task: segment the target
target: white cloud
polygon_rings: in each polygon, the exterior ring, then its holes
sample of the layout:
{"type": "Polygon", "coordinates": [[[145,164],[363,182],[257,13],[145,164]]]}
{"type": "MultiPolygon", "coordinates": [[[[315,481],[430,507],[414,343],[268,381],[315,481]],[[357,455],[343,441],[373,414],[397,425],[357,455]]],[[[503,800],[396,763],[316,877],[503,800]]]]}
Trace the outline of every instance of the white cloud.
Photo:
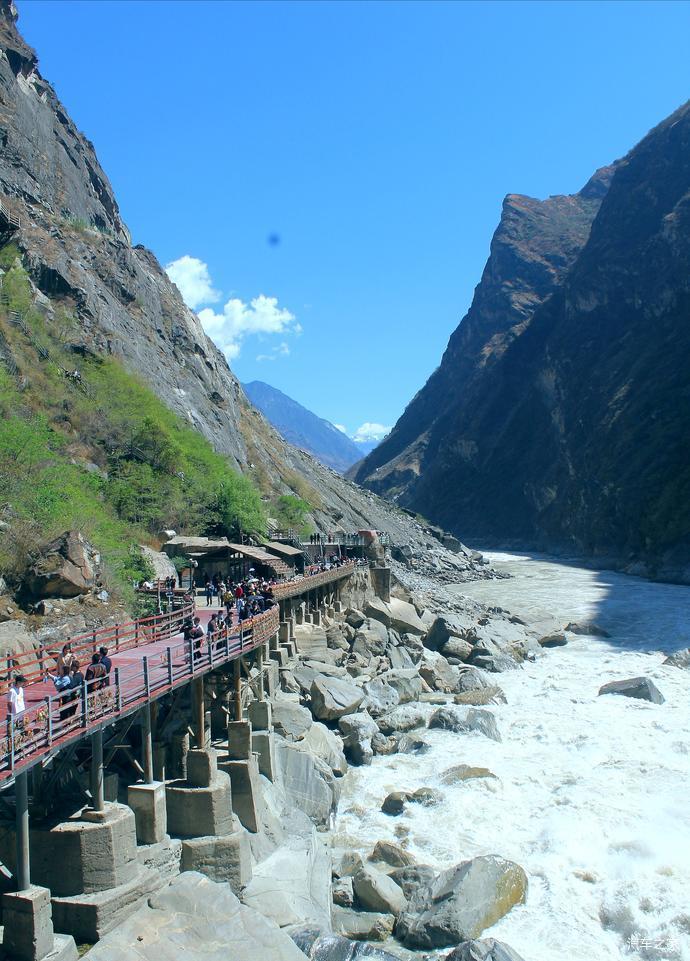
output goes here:
{"type": "MultiPolygon", "coordinates": [[[[216,313],[212,308],[205,308],[199,312],[199,317],[206,332],[224,352],[229,361],[239,354],[242,343],[247,336],[257,335],[261,337],[279,334],[299,334],[302,328],[295,320],[294,315],[286,309],[279,307],[277,298],[261,294],[248,304],[237,298],[232,298],[225,304],[221,313],[216,313]]],[[[289,346],[284,342],[276,348],[277,355],[289,353],[289,346]]],[[[261,359],[266,359],[271,355],[263,354],[261,359]]]]}
{"type": "Polygon", "coordinates": [[[256,357],[257,362],[273,361],[282,356],[288,356],[290,353],[289,345],[285,342],[281,342],[280,344],[272,348],[271,354],[261,354],[256,357]]]}
{"type": "Polygon", "coordinates": [[[214,303],[220,300],[221,293],[213,288],[208,266],[202,261],[187,254],[169,263],[165,268],[166,272],[169,277],[177,286],[187,306],[194,310],[204,304],[214,303]]]}
{"type": "Polygon", "coordinates": [[[355,442],[363,442],[380,441],[390,432],[392,428],[373,422],[365,422],[356,430],[352,437],[355,442]]]}

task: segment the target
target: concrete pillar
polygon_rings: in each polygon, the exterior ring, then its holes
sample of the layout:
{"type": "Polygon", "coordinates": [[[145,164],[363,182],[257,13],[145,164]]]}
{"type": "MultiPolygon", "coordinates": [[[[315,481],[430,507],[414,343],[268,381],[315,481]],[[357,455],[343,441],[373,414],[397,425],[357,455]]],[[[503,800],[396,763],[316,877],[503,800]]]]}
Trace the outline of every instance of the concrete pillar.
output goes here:
{"type": "Polygon", "coordinates": [[[272,706],[270,702],[266,700],[260,700],[250,702],[248,709],[248,718],[254,731],[261,730],[272,730],[272,706]]]}
{"type": "Polygon", "coordinates": [[[290,624],[288,620],[280,621],[279,628],[279,642],[282,644],[288,643],[290,640],[290,624]]]}
{"type": "Polygon", "coordinates": [[[152,782],[135,784],[128,786],[128,805],[134,812],[136,824],[136,836],[138,844],[153,844],[163,841],[166,837],[167,829],[166,788],[163,782],[152,782]]]}
{"type": "Polygon", "coordinates": [[[28,774],[25,770],[16,776],[15,781],[16,816],[16,872],[17,890],[21,892],[29,889],[31,883],[30,878],[29,814],[28,807],[28,774]]]}
{"type": "Polygon", "coordinates": [[[296,609],[295,614],[295,621],[296,625],[302,625],[304,622],[304,609],[302,604],[299,604],[296,609]]]}
{"type": "MultiPolygon", "coordinates": [[[[40,961],[55,950],[55,942],[51,909],[51,893],[46,887],[30,886],[25,890],[15,893],[5,894],[2,898],[2,912],[4,929],[2,945],[2,956],[13,961],[40,961]]],[[[76,948],[70,937],[73,953],[68,956],[76,959],[76,948]]]]}
{"type": "Polygon", "coordinates": [[[274,736],[272,732],[268,730],[252,731],[252,751],[257,757],[259,772],[273,782],[276,775],[276,763],[274,741],[274,736]]]}
{"type": "Polygon", "coordinates": [[[92,751],[90,785],[91,801],[91,805],[94,812],[101,814],[105,811],[103,756],[103,733],[101,728],[91,735],[91,745],[92,751]]]}
{"type": "Polygon", "coordinates": [[[251,745],[252,725],[250,721],[228,721],[228,758],[232,760],[247,760],[251,755],[251,745]]]}

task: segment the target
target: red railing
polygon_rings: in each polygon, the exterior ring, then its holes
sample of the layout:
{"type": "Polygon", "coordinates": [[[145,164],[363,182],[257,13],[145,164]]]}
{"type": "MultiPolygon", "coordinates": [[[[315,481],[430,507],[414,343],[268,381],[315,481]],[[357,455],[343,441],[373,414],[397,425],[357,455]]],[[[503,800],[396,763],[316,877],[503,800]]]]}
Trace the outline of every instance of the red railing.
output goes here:
{"type": "Polygon", "coordinates": [[[0,693],[6,692],[12,676],[18,674],[25,676],[28,685],[44,679],[47,671],[55,670],[56,664],[55,658],[66,642],[70,644],[72,654],[86,667],[94,653],[102,646],[107,647],[110,654],[117,654],[139,646],[174,636],[180,632],[184,619],[193,614],[194,606],[191,602],[177,610],[106,627],[71,637],[67,640],[22,653],[6,653],[7,673],[0,685],[0,693]]]}
{"type": "Polygon", "coordinates": [[[305,576],[292,581],[275,585],[272,589],[275,600],[287,599],[309,591],[324,584],[333,582],[351,574],[357,565],[353,562],[347,562],[338,567],[315,574],[305,576]]]}
{"type": "MultiPolygon", "coordinates": [[[[188,682],[191,678],[201,675],[262,645],[279,630],[279,611],[276,607],[243,622],[235,633],[228,629],[192,642],[181,639],[150,656],[143,655],[140,669],[132,665],[114,668],[108,687],[100,688],[101,679],[83,683],[82,688],[68,693],[53,693],[26,711],[18,718],[7,717],[5,737],[0,737],[0,782],[54,750],[82,737],[89,730],[115,721],[151,700],[159,697],[188,682]]],[[[148,642],[168,639],[162,635],[148,642]]]]}

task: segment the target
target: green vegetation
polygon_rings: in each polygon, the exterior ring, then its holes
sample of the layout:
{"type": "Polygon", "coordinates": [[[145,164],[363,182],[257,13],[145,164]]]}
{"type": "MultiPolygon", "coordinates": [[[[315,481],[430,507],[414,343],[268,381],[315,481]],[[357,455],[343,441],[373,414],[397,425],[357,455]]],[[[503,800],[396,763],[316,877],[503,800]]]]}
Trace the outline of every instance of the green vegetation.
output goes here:
{"type": "Polygon", "coordinates": [[[308,535],[312,529],[306,520],[306,515],[311,511],[311,505],[306,501],[292,495],[281,495],[276,500],[273,509],[280,528],[285,529],[293,528],[303,535],[308,535]]]}
{"type": "Polygon", "coordinates": [[[0,569],[11,581],[20,578],[27,555],[43,541],[69,528],[81,530],[102,553],[111,577],[111,587],[120,587],[147,574],[137,543],[154,540],[161,529],[172,527],[185,534],[230,534],[239,527],[248,532],[264,532],[265,516],[261,499],[251,482],[230,468],[225,458],[215,453],[204,438],[170,411],[153,393],[113,359],[74,355],[62,343],[74,333],[78,325],[66,311],[57,312],[49,328],[42,314],[32,308],[29,281],[21,267],[11,267],[17,253],[2,250],[0,260],[10,267],[2,281],[8,310],[21,310],[34,342],[0,316],[0,328],[21,371],[16,379],[0,364],[0,519],[10,526],[0,531],[0,569]],[[50,359],[41,359],[36,344],[50,350],[50,359]],[[81,382],[64,375],[77,368],[81,382]]]}

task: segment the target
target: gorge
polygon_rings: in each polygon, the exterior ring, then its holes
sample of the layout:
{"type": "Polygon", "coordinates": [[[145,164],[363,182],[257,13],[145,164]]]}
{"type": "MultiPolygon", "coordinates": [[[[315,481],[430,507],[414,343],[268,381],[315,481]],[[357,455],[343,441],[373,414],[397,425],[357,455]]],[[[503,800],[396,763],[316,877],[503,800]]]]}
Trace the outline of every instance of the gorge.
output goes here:
{"type": "MultiPolygon", "coordinates": [[[[346,435],[260,383],[241,385],[227,359],[149,249],[132,243],[108,177],[18,31],[16,5],[0,0],[0,645],[8,716],[0,741],[0,914],[3,956],[10,961],[228,961],[360,961],[625,961],[690,961],[688,777],[690,634],[690,462],[687,455],[690,105],[676,110],[623,159],[598,170],[578,193],[540,200],[509,194],[471,308],[452,336],[440,365],[379,446],[341,477],[356,455],[346,435]],[[67,695],[57,685],[70,643],[85,675],[67,695]]],[[[365,392],[365,364],[332,390],[365,392]]]]}

